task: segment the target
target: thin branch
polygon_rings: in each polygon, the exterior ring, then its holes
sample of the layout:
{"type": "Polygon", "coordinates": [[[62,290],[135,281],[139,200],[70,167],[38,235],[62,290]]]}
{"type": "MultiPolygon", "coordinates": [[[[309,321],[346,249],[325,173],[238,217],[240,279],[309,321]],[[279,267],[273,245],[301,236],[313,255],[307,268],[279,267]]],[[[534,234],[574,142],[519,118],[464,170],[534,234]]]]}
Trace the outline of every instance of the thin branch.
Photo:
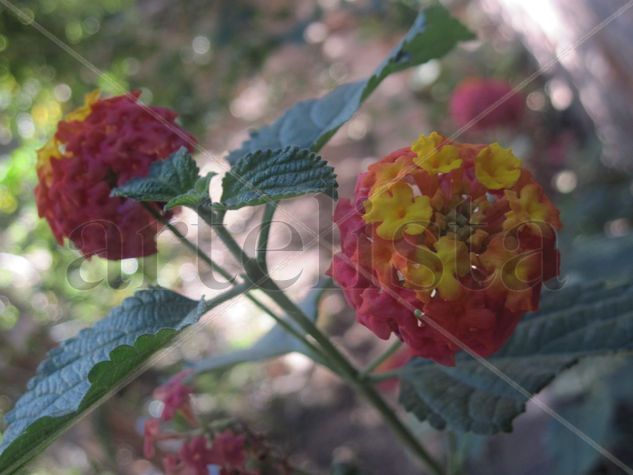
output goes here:
{"type": "MultiPolygon", "coordinates": [[[[221,266],[215,262],[195,244],[188,239],[160,213],[146,203],[142,202],[142,204],[153,217],[162,224],[176,236],[178,240],[190,250],[199,256],[211,269],[216,271],[235,286],[240,285],[236,282],[236,278],[231,276],[229,272],[221,266]]],[[[316,354],[320,356],[324,361],[328,361],[328,358],[319,347],[309,340],[295,327],[283,318],[278,316],[275,312],[251,293],[253,289],[251,284],[248,289],[244,292],[244,296],[250,300],[253,304],[269,316],[280,326],[287,332],[300,341],[308,348],[316,354]]]]}
{"type": "Polygon", "coordinates": [[[270,231],[272,227],[272,221],[277,207],[277,203],[266,203],[264,210],[264,214],[262,220],[261,228],[258,240],[257,251],[257,262],[263,270],[267,269],[267,264],[266,260],[270,231]]]}

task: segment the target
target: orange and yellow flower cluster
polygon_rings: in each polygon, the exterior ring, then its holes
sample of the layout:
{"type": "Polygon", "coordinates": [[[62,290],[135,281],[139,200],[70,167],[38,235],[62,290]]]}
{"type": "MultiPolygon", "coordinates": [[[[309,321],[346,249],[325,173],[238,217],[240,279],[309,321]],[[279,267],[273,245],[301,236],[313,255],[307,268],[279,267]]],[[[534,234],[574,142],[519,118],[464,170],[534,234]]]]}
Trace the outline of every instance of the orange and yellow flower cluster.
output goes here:
{"type": "Polygon", "coordinates": [[[110,259],[119,259],[149,255],[156,252],[155,238],[159,225],[141,204],[130,199],[109,197],[111,190],[132,178],[146,175],[152,162],[166,158],[182,146],[191,149],[195,139],[174,123],[176,116],[174,112],[164,108],[141,106],[137,103],[139,92],[101,100],[97,91],[86,96],[85,104],[67,115],[59,124],[56,133],[44,147],[38,151],[37,168],[39,183],[35,190],[36,202],[40,216],[45,217],[59,243],[68,237],[86,257],[96,255],[110,259]]]}
{"type": "Polygon", "coordinates": [[[561,226],[558,211],[512,151],[497,144],[479,145],[455,143],[435,132],[427,136],[422,135],[411,147],[398,150],[373,165],[358,179],[354,201],[340,200],[334,218],[340,230],[342,251],[334,256],[330,273],[344,290],[347,300],[356,309],[358,320],[383,339],[394,333],[410,346],[414,354],[445,364],[453,364],[456,351],[467,349],[483,356],[492,354],[507,340],[522,315],[537,308],[543,282],[558,275],[559,256],[556,247],[556,232],[561,226]]]}

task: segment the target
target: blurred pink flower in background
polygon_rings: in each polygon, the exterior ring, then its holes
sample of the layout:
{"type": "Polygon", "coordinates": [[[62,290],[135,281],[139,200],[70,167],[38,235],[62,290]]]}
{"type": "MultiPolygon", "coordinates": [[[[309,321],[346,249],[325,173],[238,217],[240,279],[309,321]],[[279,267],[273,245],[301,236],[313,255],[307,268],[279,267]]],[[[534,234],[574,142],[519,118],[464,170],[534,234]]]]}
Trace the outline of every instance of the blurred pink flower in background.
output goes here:
{"type": "Polygon", "coordinates": [[[450,114],[458,127],[464,127],[472,121],[477,119],[469,128],[480,130],[503,126],[516,126],[520,122],[525,110],[525,100],[521,93],[513,90],[512,86],[504,80],[484,78],[468,78],[460,83],[453,92],[450,102],[450,114]],[[486,115],[478,116],[486,111],[486,115]]]}
{"type": "Polygon", "coordinates": [[[155,444],[160,433],[160,420],[151,418],[145,421],[144,428],[144,441],[143,452],[145,457],[149,459],[153,458],[155,455],[155,444]]]}
{"type": "Polygon", "coordinates": [[[181,448],[178,456],[167,456],[164,460],[164,465],[167,475],[207,475],[209,472],[208,466],[215,463],[213,453],[209,445],[208,439],[204,436],[195,436],[183,444],[181,448]]]}
{"type": "Polygon", "coordinates": [[[264,438],[251,432],[244,426],[234,423],[232,428],[214,429],[208,420],[198,418],[194,412],[191,403],[193,388],[185,383],[192,374],[192,370],[184,370],[176,374],[154,391],[154,397],[164,404],[160,416],[147,419],[144,425],[144,439],[143,452],[146,459],[150,460],[156,457],[157,451],[161,452],[162,465],[166,475],[207,475],[212,472],[221,475],[256,475],[271,474],[288,475],[295,472],[287,462],[286,458],[275,451],[265,442],[264,438]],[[175,452],[174,445],[156,446],[159,442],[168,440],[175,443],[178,448],[175,452]],[[190,427],[184,426],[175,418],[178,413],[189,423],[190,427]]]}
{"type": "Polygon", "coordinates": [[[246,446],[246,436],[242,434],[236,434],[228,429],[216,434],[211,438],[207,435],[197,435],[185,440],[177,454],[172,453],[163,457],[163,465],[166,475],[205,475],[209,473],[217,473],[221,475],[259,475],[263,473],[275,473],[284,474],[289,473],[284,461],[277,461],[271,452],[254,438],[250,442],[250,447],[246,446]],[[269,472],[258,466],[269,457],[275,471],[269,472]],[[210,467],[214,467],[216,471],[210,472],[210,467]]]}
{"type": "Polygon", "coordinates": [[[238,468],[242,466],[246,463],[245,441],[245,436],[235,434],[230,430],[226,430],[214,436],[212,448],[212,460],[216,465],[238,468]]]}
{"type": "Polygon", "coordinates": [[[178,411],[190,422],[195,425],[195,417],[192,410],[190,402],[190,397],[194,389],[183,382],[191,375],[191,371],[186,370],[178,373],[171,378],[164,384],[158,387],[155,392],[155,397],[164,403],[161,415],[162,421],[168,421],[172,419],[178,411]]]}

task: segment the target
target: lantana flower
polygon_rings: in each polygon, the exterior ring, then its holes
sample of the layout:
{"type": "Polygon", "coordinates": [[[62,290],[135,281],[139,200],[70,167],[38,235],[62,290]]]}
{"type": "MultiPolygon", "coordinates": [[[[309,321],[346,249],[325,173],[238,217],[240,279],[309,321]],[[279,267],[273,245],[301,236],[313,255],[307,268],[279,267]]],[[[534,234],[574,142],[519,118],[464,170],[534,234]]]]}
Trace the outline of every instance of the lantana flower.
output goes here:
{"type": "Polygon", "coordinates": [[[247,461],[246,444],[246,436],[243,434],[236,434],[228,428],[213,437],[212,453],[212,457],[214,464],[223,467],[237,469],[244,467],[247,461]]]}
{"type": "Polygon", "coordinates": [[[160,225],[140,203],[130,199],[110,196],[111,190],[132,178],[146,175],[152,162],[166,158],[181,147],[193,148],[194,139],[175,123],[176,113],[165,108],[142,106],[137,103],[140,92],[100,100],[99,91],[86,95],[85,104],[67,115],[58,125],[56,133],[45,146],[38,151],[37,170],[39,182],[35,190],[36,202],[40,216],[46,218],[57,241],[61,244],[65,238],[71,240],[87,258],[96,255],[109,259],[120,259],[150,255],[157,252],[155,238],[160,225]]]}
{"type": "Polygon", "coordinates": [[[468,78],[461,82],[453,92],[450,101],[450,112],[453,120],[459,128],[467,125],[476,130],[483,130],[496,127],[516,126],[521,120],[525,111],[525,98],[520,92],[514,91],[511,85],[504,80],[488,78],[468,78]]]}
{"type": "MultiPolygon", "coordinates": [[[[267,445],[263,438],[246,430],[241,434],[231,429],[225,429],[220,432],[207,432],[203,435],[190,435],[180,434],[181,444],[177,452],[167,454],[162,459],[162,464],[166,475],[207,475],[211,473],[222,475],[261,475],[269,473],[284,475],[294,472],[285,459],[267,445]]],[[[173,433],[165,435],[159,434],[158,439],[178,439],[173,433]]],[[[145,452],[145,456],[152,459],[155,452],[145,452]]]]}
{"type": "Polygon", "coordinates": [[[191,404],[191,396],[193,392],[193,388],[186,383],[186,379],[191,376],[191,370],[183,370],[173,376],[164,384],[158,387],[154,392],[155,397],[163,403],[160,419],[164,421],[169,421],[178,413],[182,414],[185,419],[190,423],[196,425],[195,416],[191,404]]]}
{"type": "Polygon", "coordinates": [[[342,289],[348,302],[356,311],[358,320],[384,340],[395,334],[409,346],[412,354],[452,366],[456,352],[463,348],[483,356],[494,354],[508,338],[523,314],[537,309],[543,283],[559,274],[559,256],[556,247],[556,231],[561,227],[559,213],[540,186],[511,151],[497,144],[478,145],[453,142],[437,133],[422,135],[412,146],[395,151],[370,167],[358,179],[353,200],[341,199],[333,215],[340,231],[342,250],[335,255],[329,272],[342,289]]]}
{"type": "Polygon", "coordinates": [[[177,454],[169,454],[162,460],[166,475],[207,475],[212,472],[221,475],[258,475],[263,472],[250,469],[246,466],[250,448],[246,448],[246,437],[242,435],[237,435],[228,429],[215,435],[211,440],[203,435],[194,436],[184,442],[177,454]]]}
{"type": "Polygon", "coordinates": [[[149,459],[153,458],[155,455],[155,447],[157,440],[160,435],[160,419],[150,418],[145,421],[144,426],[144,431],[143,438],[144,436],[143,452],[144,456],[149,459]]]}
{"type": "Polygon", "coordinates": [[[145,420],[143,434],[144,438],[143,453],[146,459],[154,459],[160,452],[165,475],[206,475],[210,473],[221,475],[261,475],[271,473],[283,475],[295,473],[285,458],[268,445],[263,437],[252,432],[240,423],[226,420],[215,422],[195,413],[191,404],[192,388],[186,384],[186,379],[191,376],[191,370],[184,370],[175,375],[154,391],[154,396],[165,404],[159,417],[149,418],[145,420]],[[183,417],[188,424],[184,426],[174,421],[177,414],[183,417]],[[161,443],[169,440],[169,444],[161,443]]]}

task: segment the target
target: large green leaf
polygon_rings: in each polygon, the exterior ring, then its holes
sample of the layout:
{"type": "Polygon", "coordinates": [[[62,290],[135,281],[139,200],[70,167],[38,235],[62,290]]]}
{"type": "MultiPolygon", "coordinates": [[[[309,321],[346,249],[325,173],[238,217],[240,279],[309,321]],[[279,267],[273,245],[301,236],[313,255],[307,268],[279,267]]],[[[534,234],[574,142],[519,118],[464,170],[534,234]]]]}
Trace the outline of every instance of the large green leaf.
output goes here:
{"type": "Polygon", "coordinates": [[[227,209],[234,209],[261,204],[311,193],[323,192],[336,200],[337,185],[334,170],[318,155],[306,149],[301,149],[294,147],[287,147],[283,149],[258,151],[249,154],[233,166],[230,172],[226,174],[223,180],[223,192],[220,205],[227,209]]]}
{"type": "MultiPolygon", "coordinates": [[[[236,365],[249,362],[262,361],[294,352],[302,353],[317,362],[322,363],[321,357],[317,355],[296,338],[279,325],[275,325],[272,329],[265,334],[250,347],[223,354],[215,355],[194,362],[192,366],[197,373],[227,369],[236,365]]],[[[319,302],[325,290],[330,287],[331,279],[321,279],[317,285],[309,291],[298,305],[312,321],[316,322],[318,315],[318,308],[319,302]]],[[[297,330],[301,331],[296,323],[286,320],[292,326],[297,330]]]]}
{"type": "Polygon", "coordinates": [[[630,264],[633,257],[633,234],[617,237],[607,237],[603,234],[593,236],[573,236],[562,251],[561,261],[563,274],[566,278],[579,280],[584,279],[602,279],[615,282],[625,280],[633,276],[633,269],[630,264]]]}
{"type": "Polygon", "coordinates": [[[633,284],[609,287],[597,284],[569,286],[564,290],[549,292],[544,296],[541,310],[526,317],[517,327],[510,341],[497,353],[487,360],[500,374],[467,355],[459,356],[455,367],[445,367],[420,359],[414,359],[402,370],[400,403],[421,420],[427,420],[435,427],[486,434],[512,430],[512,420],[525,410],[526,396],[512,384],[517,384],[531,395],[537,393],[553,380],[555,376],[584,357],[633,349],[633,284]],[[514,382],[510,384],[503,377],[514,382]]]}
{"type": "Polygon", "coordinates": [[[0,474],[13,473],[48,445],[57,436],[110,393],[130,379],[154,353],[168,344],[179,331],[196,322],[207,308],[204,302],[197,302],[161,287],[140,291],[112,310],[104,319],[53,349],[39,366],[36,376],[28,383],[27,391],[6,416],[8,426],[0,447],[0,474]]]}
{"type": "MultiPolygon", "coordinates": [[[[602,386],[598,386],[581,397],[576,401],[559,409],[558,413],[584,433],[591,437],[593,441],[602,446],[607,444],[612,414],[613,404],[607,389],[602,386]]],[[[581,475],[589,473],[600,457],[600,453],[590,446],[575,433],[555,421],[551,421],[550,431],[548,435],[546,447],[554,460],[554,472],[558,475],[581,475]]]]}
{"type": "Polygon", "coordinates": [[[317,150],[346,122],[350,119],[364,101],[388,75],[445,55],[459,42],[472,39],[474,35],[441,6],[436,5],[426,9],[417,16],[413,25],[405,37],[368,79],[342,85],[321,98],[298,102],[274,123],[251,133],[251,138],[242,144],[239,149],[231,152],[227,158],[232,165],[250,153],[260,150],[282,148],[290,145],[317,150]]]}
{"type": "MultiPolygon", "coordinates": [[[[608,376],[612,376],[621,358],[609,356],[584,361],[558,378],[552,385],[550,394],[552,403],[559,414],[574,425],[598,444],[607,447],[613,416],[617,403],[606,383],[608,376]]],[[[560,475],[582,475],[588,473],[600,457],[600,453],[556,420],[550,419],[544,435],[546,452],[551,456],[552,464],[551,472],[560,475]]]]}
{"type": "Polygon", "coordinates": [[[161,160],[153,163],[147,176],[132,179],[112,191],[112,196],[128,197],[138,201],[144,201],[167,202],[177,196],[188,192],[193,188],[198,178],[199,170],[197,165],[186,148],[182,147],[165,160],[161,160]]]}

